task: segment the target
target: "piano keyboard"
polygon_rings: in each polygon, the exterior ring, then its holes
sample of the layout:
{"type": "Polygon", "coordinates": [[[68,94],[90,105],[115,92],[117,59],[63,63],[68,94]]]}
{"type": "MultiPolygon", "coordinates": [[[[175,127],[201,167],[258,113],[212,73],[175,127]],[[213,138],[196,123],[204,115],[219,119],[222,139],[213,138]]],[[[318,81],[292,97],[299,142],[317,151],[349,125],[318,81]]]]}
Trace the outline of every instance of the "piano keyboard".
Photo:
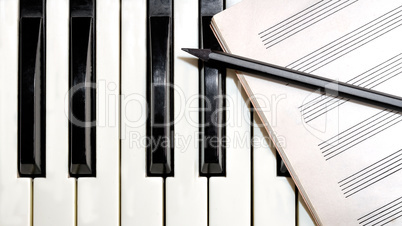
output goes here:
{"type": "Polygon", "coordinates": [[[216,47],[205,24],[213,14],[236,3],[241,0],[69,0],[0,0],[0,126],[0,226],[63,226],[166,225],[171,226],[186,225],[295,225],[306,226],[314,224],[291,179],[284,174],[274,148],[233,71],[218,70],[209,65],[199,65],[198,61],[181,50],[181,48],[216,47]],[[209,98],[226,94],[226,98],[210,100],[200,99],[200,93],[209,98]],[[211,116],[208,108],[225,110],[211,116]],[[200,127],[200,122],[209,122],[212,126],[200,127]],[[216,127],[210,117],[223,125],[216,127]],[[81,127],[68,118],[78,120],[81,127]]]}

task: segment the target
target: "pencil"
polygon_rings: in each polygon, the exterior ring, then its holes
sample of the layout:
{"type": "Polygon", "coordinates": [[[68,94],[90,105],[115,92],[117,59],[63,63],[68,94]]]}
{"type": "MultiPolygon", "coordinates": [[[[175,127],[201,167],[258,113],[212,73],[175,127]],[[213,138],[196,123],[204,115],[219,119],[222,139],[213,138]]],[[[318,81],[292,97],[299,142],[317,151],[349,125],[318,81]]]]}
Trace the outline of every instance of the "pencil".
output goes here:
{"type": "Polygon", "coordinates": [[[224,67],[234,69],[240,71],[254,74],[275,80],[285,82],[290,84],[321,91],[323,93],[329,93],[330,95],[342,97],[366,103],[380,107],[398,111],[402,111],[402,99],[401,97],[388,94],[345,83],[314,75],[263,62],[219,51],[216,51],[208,49],[199,49],[183,48],[181,49],[195,56],[203,61],[211,63],[219,67],[224,67]]]}

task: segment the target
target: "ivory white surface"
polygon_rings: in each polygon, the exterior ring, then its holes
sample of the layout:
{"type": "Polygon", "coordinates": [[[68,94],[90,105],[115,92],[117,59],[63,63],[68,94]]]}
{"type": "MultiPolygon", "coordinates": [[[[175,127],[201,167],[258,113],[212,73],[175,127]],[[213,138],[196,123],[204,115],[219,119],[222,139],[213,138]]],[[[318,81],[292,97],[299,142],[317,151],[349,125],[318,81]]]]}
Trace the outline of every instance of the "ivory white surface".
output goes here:
{"type": "MultiPolygon", "coordinates": [[[[247,225],[251,223],[251,170],[251,123],[250,119],[249,102],[247,97],[233,70],[227,70],[226,85],[226,94],[227,98],[226,105],[226,118],[227,122],[226,129],[227,144],[226,151],[226,177],[211,177],[209,182],[209,207],[210,225],[247,225]]],[[[240,2],[239,0],[228,0],[225,4],[227,9],[240,2]]]]}
{"type": "MultiPolygon", "coordinates": [[[[261,121],[256,113],[254,113],[253,129],[254,129],[253,140],[253,190],[254,212],[254,226],[266,225],[268,221],[273,225],[295,225],[296,221],[296,210],[295,205],[296,201],[295,196],[295,186],[292,179],[288,177],[281,177],[277,176],[276,161],[276,150],[265,129],[261,121]]],[[[305,225],[303,220],[298,220],[300,226],[305,225]]]]}
{"type": "Polygon", "coordinates": [[[119,114],[118,110],[119,102],[119,86],[120,32],[120,1],[116,0],[96,0],[96,54],[97,108],[97,126],[96,130],[97,160],[97,170],[95,178],[79,178],[77,188],[77,226],[104,226],[119,225],[119,186],[120,181],[119,177],[120,160],[119,137],[119,114]]]}
{"type": "Polygon", "coordinates": [[[0,225],[21,226],[26,226],[31,225],[31,178],[19,178],[17,168],[17,151],[18,101],[18,47],[19,15],[19,6],[18,1],[12,1],[0,0],[0,82],[1,86],[0,91],[0,183],[0,225]]]}
{"type": "Polygon", "coordinates": [[[46,178],[35,178],[33,181],[33,225],[50,226],[58,225],[63,226],[71,226],[75,225],[75,210],[76,192],[75,190],[76,182],[75,178],[70,178],[68,170],[68,119],[67,113],[68,101],[67,95],[68,91],[69,44],[69,2],[66,0],[56,0],[52,1],[47,1],[46,16],[46,31],[47,35],[46,40],[46,124],[46,178]]]}
{"type": "Polygon", "coordinates": [[[189,225],[200,226],[207,226],[207,179],[204,177],[199,177],[199,166],[198,123],[198,62],[180,49],[188,47],[193,48],[198,48],[198,6],[198,1],[176,0],[174,3],[174,63],[174,79],[175,89],[174,98],[175,104],[174,108],[175,114],[175,148],[174,152],[175,162],[174,177],[170,177],[166,179],[166,226],[185,226],[189,225]]]}
{"type": "Polygon", "coordinates": [[[209,207],[210,225],[248,225],[251,221],[251,129],[250,112],[246,95],[242,89],[233,71],[228,71],[226,81],[226,93],[227,97],[226,106],[226,119],[227,123],[226,130],[227,141],[226,154],[226,177],[211,177],[209,182],[209,207]]]}
{"type": "Polygon", "coordinates": [[[121,221],[123,226],[128,225],[163,226],[163,182],[163,178],[157,177],[147,177],[146,172],[146,113],[147,109],[146,96],[146,21],[147,0],[122,0],[122,7],[122,94],[121,99],[122,107],[121,117],[122,121],[121,132],[121,221]]]}

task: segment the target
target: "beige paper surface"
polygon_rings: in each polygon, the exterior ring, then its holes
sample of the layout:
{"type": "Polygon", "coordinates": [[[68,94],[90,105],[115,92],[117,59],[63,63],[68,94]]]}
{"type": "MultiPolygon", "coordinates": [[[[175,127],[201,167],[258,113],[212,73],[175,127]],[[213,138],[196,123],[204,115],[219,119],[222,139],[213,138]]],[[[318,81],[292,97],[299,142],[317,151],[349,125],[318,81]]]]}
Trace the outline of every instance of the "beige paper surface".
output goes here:
{"type": "MultiPolygon", "coordinates": [[[[402,118],[401,113],[339,98],[316,91],[293,86],[246,74],[239,74],[240,79],[286,164],[318,223],[324,225],[402,225],[402,118]]],[[[240,55],[360,86],[395,95],[402,96],[402,2],[397,0],[380,1],[372,0],[315,1],[310,0],[246,0],[214,17],[212,25],[226,51],[240,55]]]]}

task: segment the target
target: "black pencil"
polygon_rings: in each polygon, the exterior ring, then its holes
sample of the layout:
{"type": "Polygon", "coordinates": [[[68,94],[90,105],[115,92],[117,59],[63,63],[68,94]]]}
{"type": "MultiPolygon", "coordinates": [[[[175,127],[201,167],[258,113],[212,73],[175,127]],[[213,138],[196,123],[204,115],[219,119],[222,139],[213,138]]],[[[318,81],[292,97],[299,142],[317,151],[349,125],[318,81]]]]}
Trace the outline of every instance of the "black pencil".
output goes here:
{"type": "Polygon", "coordinates": [[[314,75],[263,62],[219,51],[213,51],[209,49],[195,49],[183,48],[181,49],[195,56],[204,61],[215,64],[220,67],[224,67],[233,69],[244,72],[250,73],[291,84],[312,89],[318,89],[329,94],[363,102],[380,107],[398,111],[402,111],[402,98],[397,96],[392,95],[360,87],[314,75]]]}

